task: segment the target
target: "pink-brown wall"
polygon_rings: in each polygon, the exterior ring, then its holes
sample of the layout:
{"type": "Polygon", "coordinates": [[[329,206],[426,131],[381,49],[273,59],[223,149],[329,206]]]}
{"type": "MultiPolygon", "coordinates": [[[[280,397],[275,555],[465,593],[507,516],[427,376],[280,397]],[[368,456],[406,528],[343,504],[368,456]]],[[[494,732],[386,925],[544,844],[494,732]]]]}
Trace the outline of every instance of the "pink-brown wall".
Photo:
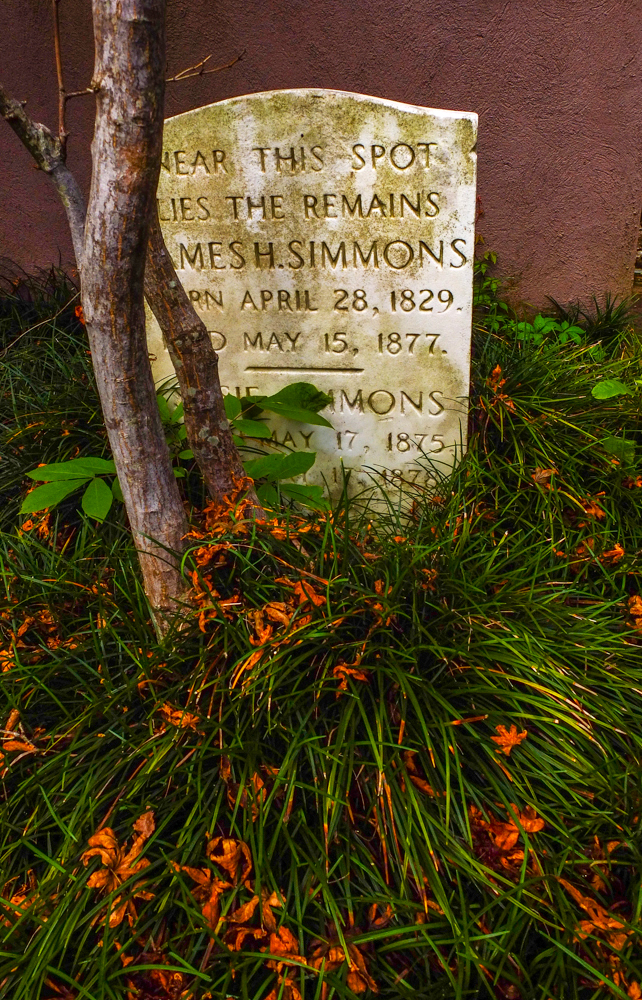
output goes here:
{"type": "MultiPolygon", "coordinates": [[[[261,90],[311,86],[347,90],[425,106],[477,111],[480,117],[478,150],[480,213],[478,227],[488,249],[495,251],[515,299],[541,306],[549,295],[564,303],[608,290],[630,292],[642,195],[642,23],[640,4],[625,0],[242,0],[168,0],[168,68],[170,75],[212,53],[211,65],[226,62],[244,49],[244,60],[222,73],[168,85],[167,115],[231,96],[261,90]]],[[[72,252],[64,215],[45,176],[37,172],[7,125],[0,121],[0,253],[27,268],[58,263],[72,267],[72,252]]],[[[16,97],[26,100],[33,117],[55,126],[56,104],[50,0],[2,0],[0,7],[0,78],[16,97]]],[[[68,90],[88,85],[92,66],[91,0],[60,0],[68,90]]],[[[69,103],[69,163],[86,185],[89,177],[93,98],[82,97],[69,103]]]]}

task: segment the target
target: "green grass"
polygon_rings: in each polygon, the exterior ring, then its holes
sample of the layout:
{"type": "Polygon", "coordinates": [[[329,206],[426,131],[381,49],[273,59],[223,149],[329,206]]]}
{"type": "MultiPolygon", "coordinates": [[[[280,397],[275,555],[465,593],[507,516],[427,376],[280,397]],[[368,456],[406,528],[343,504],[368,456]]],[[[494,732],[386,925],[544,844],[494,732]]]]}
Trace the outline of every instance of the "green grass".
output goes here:
{"type": "MultiPolygon", "coordinates": [[[[46,521],[17,515],[30,468],[83,454],[109,455],[83,332],[70,304],[57,317],[26,334],[1,357],[1,398],[2,726],[13,710],[16,749],[4,749],[0,864],[5,901],[0,956],[0,994],[16,1000],[211,997],[345,1000],[374,982],[382,998],[562,998],[633,997],[642,977],[640,938],[642,774],[642,637],[630,613],[641,590],[642,496],[640,393],[597,402],[590,390],[602,378],[617,378],[632,387],[641,374],[639,344],[623,309],[608,302],[589,316],[566,316],[584,327],[581,344],[518,342],[512,313],[498,303],[488,275],[480,275],[474,345],[469,452],[433,498],[418,493],[410,522],[390,509],[372,524],[359,504],[339,504],[330,516],[284,512],[265,528],[202,511],[202,486],[194,471],[180,482],[198,531],[185,563],[201,595],[195,620],[159,645],[154,635],[121,505],[101,527],[86,519],[71,497],[46,521]],[[101,860],[80,858],[100,824],[131,845],[133,822],[151,809],[156,822],[139,855],[150,863],[110,897],[131,898],[134,908],[115,927],[103,918],[111,898],[86,884],[101,860]],[[242,926],[229,919],[209,928],[187,867],[206,869],[221,882],[220,913],[226,918],[255,895],[283,903],[255,909],[242,926]],[[253,869],[234,878],[206,854],[208,836],[247,844],[253,869]],[[528,734],[506,757],[493,740],[500,724],[528,734]],[[274,968],[286,944],[309,963],[274,968]],[[237,926],[254,928],[233,951],[237,926]]],[[[4,344],[59,310],[75,293],[61,275],[5,287],[0,306],[0,336],[4,344]]]]}

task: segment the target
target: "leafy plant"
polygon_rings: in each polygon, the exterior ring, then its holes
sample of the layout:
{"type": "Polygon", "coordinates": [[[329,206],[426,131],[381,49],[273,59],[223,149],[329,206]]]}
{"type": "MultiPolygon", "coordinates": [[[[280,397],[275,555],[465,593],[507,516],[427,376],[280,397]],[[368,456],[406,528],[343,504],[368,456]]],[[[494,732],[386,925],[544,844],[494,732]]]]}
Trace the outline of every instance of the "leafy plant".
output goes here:
{"type": "Polygon", "coordinates": [[[25,473],[29,478],[45,484],[29,491],[21,506],[20,513],[32,513],[56,507],[66,497],[86,486],[81,501],[82,510],[90,517],[102,522],[110,510],[114,497],[123,500],[118,480],[115,476],[115,466],[112,460],[92,457],[85,457],[41,466],[25,473]],[[104,476],[112,476],[109,484],[105,481],[104,476]]]}
{"type": "Polygon", "coordinates": [[[500,279],[491,273],[492,269],[497,263],[496,253],[488,251],[475,261],[474,269],[475,277],[474,281],[475,289],[474,306],[478,328],[488,333],[497,335],[501,330],[505,329],[506,323],[513,315],[513,311],[507,302],[499,297],[500,279]]]}
{"type": "Polygon", "coordinates": [[[618,379],[602,379],[592,387],[591,393],[595,399],[603,400],[622,395],[628,395],[632,394],[632,390],[624,383],[618,379]]]}
{"type": "MultiPolygon", "coordinates": [[[[113,461],[103,458],[85,457],[41,466],[26,473],[31,479],[46,484],[30,491],[21,506],[20,513],[31,513],[54,508],[65,498],[85,487],[80,506],[87,515],[101,522],[107,517],[114,497],[122,502],[122,494],[113,461]],[[108,485],[105,476],[113,477],[108,485]]],[[[307,382],[291,384],[272,396],[246,397],[242,399],[229,395],[224,398],[226,413],[235,433],[235,442],[239,447],[256,451],[252,441],[272,439],[272,433],[261,417],[263,413],[272,412],[288,419],[321,426],[333,426],[317,412],[330,403],[332,398],[307,382]]],[[[322,487],[290,484],[280,487],[280,481],[295,478],[306,473],[314,463],[317,454],[308,452],[295,452],[288,454],[273,454],[245,462],[246,473],[260,482],[257,491],[261,503],[278,504],[282,496],[314,509],[326,509],[322,487]]],[[[180,460],[193,460],[193,451],[183,448],[186,432],[183,422],[183,403],[170,408],[167,397],[174,390],[170,389],[157,393],[159,409],[170,451],[180,460]]],[[[186,470],[176,465],[173,472],[178,479],[186,476],[186,470]]]]}
{"type": "Polygon", "coordinates": [[[315,462],[316,453],[290,450],[286,453],[268,454],[256,446],[260,442],[273,442],[273,435],[265,421],[267,415],[273,413],[284,418],[317,426],[333,427],[318,411],[331,404],[331,397],[309,383],[299,382],[290,385],[270,396],[248,396],[240,398],[228,394],[225,398],[226,413],[231,422],[237,445],[246,453],[260,453],[260,457],[246,460],[244,466],[246,471],[257,483],[257,495],[264,506],[279,506],[281,496],[316,510],[329,508],[321,487],[282,482],[305,474],[315,462]]]}
{"type": "Polygon", "coordinates": [[[531,323],[523,321],[515,323],[516,337],[518,341],[529,343],[537,347],[541,346],[549,350],[569,343],[582,344],[585,337],[584,331],[580,326],[571,324],[565,320],[560,321],[554,318],[536,315],[531,323]]]}

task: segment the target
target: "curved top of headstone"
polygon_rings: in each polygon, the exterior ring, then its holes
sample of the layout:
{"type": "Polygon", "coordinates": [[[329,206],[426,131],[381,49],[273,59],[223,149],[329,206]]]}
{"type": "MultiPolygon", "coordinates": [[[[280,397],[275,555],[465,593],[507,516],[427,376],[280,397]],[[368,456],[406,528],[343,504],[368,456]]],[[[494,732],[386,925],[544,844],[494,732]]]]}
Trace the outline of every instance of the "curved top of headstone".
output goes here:
{"type": "MultiPolygon", "coordinates": [[[[383,129],[388,138],[403,140],[402,132],[412,121],[414,128],[423,129],[429,124],[435,135],[452,149],[461,152],[459,183],[471,183],[475,175],[477,131],[477,114],[470,112],[427,108],[346,91],[315,88],[298,88],[253,93],[229,98],[185,112],[167,119],[165,123],[165,138],[174,134],[176,127],[188,138],[193,127],[200,131],[207,120],[237,136],[240,141],[251,132],[258,139],[273,140],[275,126],[287,126],[293,141],[316,129],[327,136],[330,132],[335,142],[355,144],[357,136],[365,142],[376,142],[375,128],[383,129]],[[296,134],[300,126],[304,134],[296,134]]],[[[397,158],[400,170],[409,170],[399,151],[397,158]]],[[[417,151],[417,157],[424,156],[431,150],[417,151]]]]}
{"type": "Polygon", "coordinates": [[[336,101],[347,97],[352,101],[361,102],[393,108],[408,113],[425,115],[427,113],[438,117],[450,119],[457,118],[465,118],[477,125],[478,115],[472,112],[453,110],[436,109],[349,91],[309,87],[307,88],[292,88],[248,93],[228,98],[184,112],[167,119],[169,121],[202,112],[209,108],[233,104],[234,102],[259,101],[263,102],[267,99],[278,102],[294,98],[299,102],[303,99],[317,100],[330,99],[336,101]]]}

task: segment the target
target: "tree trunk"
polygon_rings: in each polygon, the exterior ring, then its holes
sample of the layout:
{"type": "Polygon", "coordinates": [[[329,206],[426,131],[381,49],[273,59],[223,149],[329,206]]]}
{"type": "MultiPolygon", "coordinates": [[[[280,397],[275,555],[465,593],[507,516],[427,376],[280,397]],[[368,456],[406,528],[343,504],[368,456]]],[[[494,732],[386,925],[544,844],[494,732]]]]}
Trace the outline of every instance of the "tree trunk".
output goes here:
{"type": "Polygon", "coordinates": [[[187,526],[164,435],[147,351],[143,290],[149,223],[158,180],[162,138],[165,55],[165,0],[92,0],[96,52],[93,84],[96,88],[97,111],[92,151],[93,167],[82,258],[82,301],[105,423],[133,535],[138,548],[145,588],[159,627],[184,597],[186,586],[177,564],[187,526]]]}
{"type": "MultiPolygon", "coordinates": [[[[225,412],[218,370],[218,358],[205,325],[196,312],[177,275],[163,239],[155,201],[152,211],[145,278],[145,296],[159,324],[176,373],[183,402],[187,440],[202,473],[211,498],[219,505],[239,487],[245,475],[225,412]]],[[[255,516],[265,517],[252,488],[248,493],[254,505],[255,516]]]]}

